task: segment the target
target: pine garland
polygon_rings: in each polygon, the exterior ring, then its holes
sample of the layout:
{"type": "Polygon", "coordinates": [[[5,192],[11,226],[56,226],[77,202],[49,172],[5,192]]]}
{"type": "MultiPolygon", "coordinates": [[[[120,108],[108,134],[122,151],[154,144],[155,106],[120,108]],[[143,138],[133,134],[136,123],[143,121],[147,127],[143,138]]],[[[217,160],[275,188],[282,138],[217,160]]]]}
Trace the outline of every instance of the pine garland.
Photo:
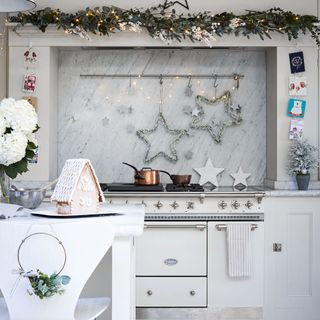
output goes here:
{"type": "Polygon", "coordinates": [[[126,30],[137,31],[146,28],[150,36],[168,42],[175,40],[189,39],[193,42],[202,41],[211,46],[215,40],[215,36],[221,37],[226,34],[242,35],[248,38],[252,35],[258,35],[263,41],[265,37],[271,38],[271,33],[287,34],[288,40],[296,39],[310,32],[312,38],[320,45],[320,28],[317,24],[320,20],[314,15],[300,15],[289,11],[285,11],[280,8],[274,8],[264,11],[255,11],[249,10],[246,14],[240,15],[225,12],[213,15],[208,11],[185,15],[178,14],[173,10],[169,11],[164,9],[163,5],[159,6],[143,10],[135,9],[123,9],[113,6],[108,6],[89,8],[73,13],[65,13],[57,9],[47,8],[37,11],[19,14],[8,18],[9,22],[14,22],[20,25],[32,24],[44,32],[49,25],[56,25],[57,29],[62,29],[71,34],[76,34],[84,38],[89,38],[88,33],[108,36],[113,33],[126,30]]]}

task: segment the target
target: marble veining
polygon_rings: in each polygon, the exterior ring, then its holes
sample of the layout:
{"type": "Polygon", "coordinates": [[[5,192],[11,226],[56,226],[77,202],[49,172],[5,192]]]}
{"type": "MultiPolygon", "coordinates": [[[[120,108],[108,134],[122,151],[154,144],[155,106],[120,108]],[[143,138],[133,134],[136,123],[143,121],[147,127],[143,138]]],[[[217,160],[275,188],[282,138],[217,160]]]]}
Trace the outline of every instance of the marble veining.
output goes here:
{"type": "MultiPolygon", "coordinates": [[[[158,79],[140,79],[81,78],[80,74],[172,74],[225,74],[240,73],[246,76],[240,83],[240,89],[234,91],[233,102],[242,106],[243,122],[238,126],[227,128],[221,144],[215,143],[208,132],[190,129],[190,135],[182,137],[176,147],[179,159],[176,163],[159,157],[149,164],[154,168],[167,170],[172,173],[193,174],[192,182],[198,182],[199,176],[192,168],[202,167],[209,156],[216,167],[224,167],[225,171],[219,178],[219,185],[231,186],[233,181],[229,174],[237,172],[240,164],[245,172],[250,172],[251,176],[248,180],[248,185],[262,185],[265,177],[266,164],[266,75],[265,54],[263,50],[250,50],[204,49],[182,50],[177,49],[117,50],[61,50],[59,60],[59,100],[58,163],[60,172],[66,159],[77,157],[90,158],[100,180],[107,182],[133,182],[133,171],[120,163],[125,161],[133,164],[140,168],[146,165],[143,161],[147,146],[136,136],[136,130],[153,128],[159,109],[160,91],[158,79]]],[[[185,92],[188,83],[187,79],[165,79],[164,84],[164,98],[162,110],[170,128],[188,129],[191,121],[191,113],[195,106],[195,95],[200,94],[210,97],[214,96],[213,79],[191,81],[193,96],[188,96],[185,92]]],[[[172,137],[160,130],[149,137],[153,148],[167,149],[172,137]]],[[[205,107],[207,122],[214,116],[224,119],[223,102],[214,106],[205,107]]],[[[218,80],[217,95],[234,86],[234,80],[218,80]]],[[[168,177],[163,175],[162,182],[169,182],[168,177]]]]}

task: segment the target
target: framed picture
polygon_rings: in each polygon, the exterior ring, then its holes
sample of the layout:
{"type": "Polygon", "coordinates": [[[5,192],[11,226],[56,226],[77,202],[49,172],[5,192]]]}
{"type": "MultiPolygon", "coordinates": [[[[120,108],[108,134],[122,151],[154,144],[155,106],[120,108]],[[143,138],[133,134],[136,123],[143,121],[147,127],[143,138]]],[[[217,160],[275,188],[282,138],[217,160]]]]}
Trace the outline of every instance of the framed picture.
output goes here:
{"type": "Polygon", "coordinates": [[[34,93],[36,89],[36,76],[34,75],[26,74],[24,77],[23,87],[23,91],[26,92],[34,93]]]}
{"type": "Polygon", "coordinates": [[[299,118],[304,118],[305,111],[306,107],[306,102],[305,100],[293,99],[289,99],[288,106],[288,110],[287,112],[288,116],[299,118]]]}

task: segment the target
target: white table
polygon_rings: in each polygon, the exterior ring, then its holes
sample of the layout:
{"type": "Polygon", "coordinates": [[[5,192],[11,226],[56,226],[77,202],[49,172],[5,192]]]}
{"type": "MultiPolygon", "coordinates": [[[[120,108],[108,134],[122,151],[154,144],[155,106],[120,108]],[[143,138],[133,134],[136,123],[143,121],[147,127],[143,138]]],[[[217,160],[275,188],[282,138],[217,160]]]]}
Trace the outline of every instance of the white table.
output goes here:
{"type": "MultiPolygon", "coordinates": [[[[135,320],[135,264],[134,241],[134,237],[141,235],[143,231],[144,221],[144,205],[111,205],[104,205],[102,209],[106,209],[109,212],[114,212],[121,213],[121,215],[104,217],[100,217],[99,219],[106,219],[111,222],[115,229],[115,238],[112,247],[112,320],[135,320]]],[[[11,218],[13,219],[36,220],[43,223],[53,218],[31,217],[25,217],[23,218],[11,218]]],[[[39,209],[53,209],[52,205],[44,204],[39,209]]]]}

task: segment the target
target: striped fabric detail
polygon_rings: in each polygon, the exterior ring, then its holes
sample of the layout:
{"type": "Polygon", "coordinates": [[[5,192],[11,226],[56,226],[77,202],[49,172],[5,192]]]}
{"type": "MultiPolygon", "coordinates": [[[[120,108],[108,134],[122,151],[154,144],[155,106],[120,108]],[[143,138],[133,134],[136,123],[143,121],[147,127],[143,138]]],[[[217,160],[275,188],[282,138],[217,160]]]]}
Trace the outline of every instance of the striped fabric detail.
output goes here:
{"type": "Polygon", "coordinates": [[[231,224],[227,224],[227,238],[228,260],[228,273],[229,277],[246,278],[251,277],[252,275],[253,264],[251,234],[251,223],[235,223],[231,224]]]}

